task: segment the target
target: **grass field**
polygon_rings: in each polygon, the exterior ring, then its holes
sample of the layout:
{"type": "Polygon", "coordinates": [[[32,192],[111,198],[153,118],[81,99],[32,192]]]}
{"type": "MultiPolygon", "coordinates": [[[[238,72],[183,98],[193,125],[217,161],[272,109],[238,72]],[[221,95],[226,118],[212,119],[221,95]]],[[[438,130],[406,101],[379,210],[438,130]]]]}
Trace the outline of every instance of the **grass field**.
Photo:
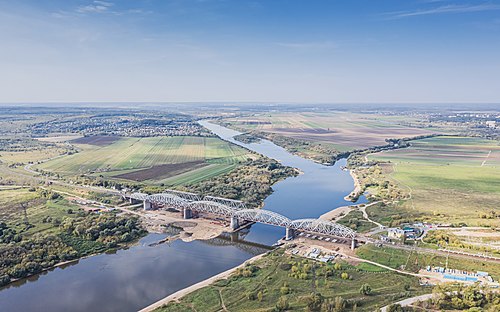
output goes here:
{"type": "Polygon", "coordinates": [[[362,114],[338,112],[330,112],[326,113],[274,113],[244,118],[226,119],[238,128],[268,132],[288,137],[330,145],[340,151],[344,151],[386,144],[385,139],[390,138],[400,138],[431,134],[429,130],[408,127],[400,124],[402,118],[372,114],[362,114]]]}
{"type": "Polygon", "coordinates": [[[24,163],[35,162],[53,158],[64,153],[65,149],[57,147],[38,150],[23,151],[15,152],[0,151],[0,161],[8,164],[19,163],[24,163]]]}
{"type": "Polygon", "coordinates": [[[497,211],[500,206],[500,142],[477,138],[455,137],[437,137],[412,142],[412,148],[395,150],[370,155],[369,159],[390,162],[388,173],[390,178],[411,194],[411,199],[404,203],[404,208],[418,212],[423,212],[435,219],[447,222],[464,222],[470,225],[493,225],[500,226],[500,219],[484,219],[479,215],[493,211],[497,211]]]}
{"type": "Polygon", "coordinates": [[[373,261],[399,270],[403,265],[405,270],[416,272],[421,269],[425,269],[427,265],[434,266],[440,266],[445,267],[448,262],[448,268],[472,271],[486,271],[496,280],[500,280],[500,264],[493,262],[488,262],[477,259],[467,259],[455,257],[452,255],[449,256],[447,261],[446,256],[438,256],[427,253],[420,253],[387,247],[377,247],[372,244],[367,244],[357,249],[356,254],[361,258],[373,261]]]}
{"type": "Polygon", "coordinates": [[[341,297],[345,300],[351,300],[345,311],[352,311],[355,302],[357,306],[356,311],[374,311],[378,308],[405,296],[415,296],[431,290],[424,289],[418,285],[418,279],[385,271],[366,265],[356,267],[343,263],[340,269],[335,269],[333,264],[324,264],[301,258],[293,258],[287,255],[282,255],[280,250],[257,261],[254,265],[259,269],[251,276],[241,276],[236,273],[227,280],[222,280],[204,288],[198,290],[182,298],[179,303],[171,303],[157,311],[202,311],[207,312],[214,311],[272,311],[280,298],[285,298],[289,305],[288,311],[306,311],[306,297],[314,292],[319,293],[324,297],[324,301],[333,301],[335,297],[341,297]],[[307,278],[301,278],[291,277],[293,267],[297,267],[301,271],[307,271],[307,278]],[[359,290],[363,284],[369,284],[374,291],[369,295],[361,295],[359,290]],[[348,273],[349,279],[340,278],[342,273],[348,273]],[[405,285],[409,285],[409,292],[404,292],[405,285]],[[257,294],[252,298],[248,299],[251,294],[257,294]]]}
{"type": "Polygon", "coordinates": [[[66,212],[70,207],[74,211],[78,210],[77,206],[62,198],[52,200],[48,200],[41,197],[37,191],[31,191],[26,188],[13,190],[0,190],[0,221],[5,223],[25,235],[31,235],[37,233],[58,233],[59,229],[52,224],[43,222],[44,218],[49,217],[61,220],[66,217],[74,217],[66,212]],[[27,222],[32,226],[27,229],[25,222],[27,222]],[[26,215],[24,212],[23,206],[26,207],[26,215]]]}
{"type": "Polygon", "coordinates": [[[121,138],[117,140],[112,140],[105,145],[101,139],[98,144],[89,144],[77,145],[83,150],[76,154],[52,160],[38,166],[41,169],[65,175],[92,174],[151,183],[163,183],[172,185],[201,180],[226,172],[234,168],[238,162],[246,159],[249,155],[248,151],[216,138],[192,137],[151,137],[147,138],[121,138]]]}

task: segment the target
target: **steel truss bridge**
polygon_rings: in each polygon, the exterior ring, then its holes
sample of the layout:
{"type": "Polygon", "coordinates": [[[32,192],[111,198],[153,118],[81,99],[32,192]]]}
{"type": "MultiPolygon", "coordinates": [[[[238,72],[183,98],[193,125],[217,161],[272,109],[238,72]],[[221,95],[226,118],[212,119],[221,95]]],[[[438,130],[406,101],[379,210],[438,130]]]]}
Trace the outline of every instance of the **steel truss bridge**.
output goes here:
{"type": "Polygon", "coordinates": [[[304,231],[322,235],[342,237],[352,239],[354,246],[354,240],[356,236],[356,232],[349,228],[336,223],[319,219],[304,219],[292,220],[280,214],[264,209],[250,209],[246,207],[245,203],[241,201],[210,196],[201,196],[197,194],[172,190],[166,190],[162,193],[149,195],[142,193],[134,193],[122,196],[133,201],[142,201],[146,210],[152,209],[152,205],[172,208],[183,212],[184,218],[188,219],[192,217],[192,212],[207,213],[230,218],[232,230],[237,230],[242,222],[256,222],[286,228],[286,239],[292,239],[295,231],[304,231]]]}

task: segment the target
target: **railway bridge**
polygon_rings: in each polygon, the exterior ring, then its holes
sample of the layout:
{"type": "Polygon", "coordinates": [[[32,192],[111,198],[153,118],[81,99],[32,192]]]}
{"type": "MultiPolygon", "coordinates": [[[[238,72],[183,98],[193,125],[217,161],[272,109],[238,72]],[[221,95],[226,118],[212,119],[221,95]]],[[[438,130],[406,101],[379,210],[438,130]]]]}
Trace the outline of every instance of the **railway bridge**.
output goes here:
{"type": "Polygon", "coordinates": [[[251,209],[247,208],[244,202],[236,200],[210,196],[201,196],[197,194],[172,190],[165,190],[163,193],[155,194],[134,193],[130,194],[124,194],[123,197],[128,199],[132,202],[138,201],[142,201],[145,210],[153,209],[153,206],[161,206],[175,209],[182,212],[185,219],[191,219],[193,211],[200,213],[208,213],[219,216],[225,217],[230,219],[230,228],[234,231],[238,229],[243,222],[254,222],[281,227],[286,229],[285,240],[293,240],[295,232],[300,231],[309,232],[315,234],[340,237],[351,239],[351,248],[355,247],[356,232],[349,228],[336,223],[319,219],[304,219],[292,220],[275,212],[263,209],[251,209]]]}

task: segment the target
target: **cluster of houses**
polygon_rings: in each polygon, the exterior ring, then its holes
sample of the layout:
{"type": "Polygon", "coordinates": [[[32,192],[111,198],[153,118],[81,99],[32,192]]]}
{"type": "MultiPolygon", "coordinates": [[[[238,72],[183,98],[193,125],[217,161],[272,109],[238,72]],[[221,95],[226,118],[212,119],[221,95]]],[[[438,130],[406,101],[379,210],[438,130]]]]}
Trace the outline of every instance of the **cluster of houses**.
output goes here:
{"type": "Polygon", "coordinates": [[[55,122],[44,122],[36,124],[30,126],[30,133],[37,135],[44,135],[48,133],[79,133],[86,136],[105,135],[136,137],[167,136],[211,136],[211,133],[199,125],[196,121],[184,118],[185,119],[160,118],[146,117],[142,118],[138,117],[110,116],[95,116],[87,118],[78,118],[62,120],[55,122]]]}

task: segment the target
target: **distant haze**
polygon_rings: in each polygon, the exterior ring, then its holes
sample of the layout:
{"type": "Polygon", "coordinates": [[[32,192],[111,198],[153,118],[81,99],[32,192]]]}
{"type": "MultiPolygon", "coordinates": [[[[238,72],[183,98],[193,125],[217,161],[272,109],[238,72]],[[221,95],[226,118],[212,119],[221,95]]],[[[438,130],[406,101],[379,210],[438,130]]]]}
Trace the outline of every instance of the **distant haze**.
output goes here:
{"type": "Polygon", "coordinates": [[[96,1],[92,0],[0,1],[0,103],[38,102],[176,102],[235,101],[305,103],[500,103],[500,1],[418,0],[370,0],[334,1],[276,0],[272,1],[176,0],[96,1]]]}

